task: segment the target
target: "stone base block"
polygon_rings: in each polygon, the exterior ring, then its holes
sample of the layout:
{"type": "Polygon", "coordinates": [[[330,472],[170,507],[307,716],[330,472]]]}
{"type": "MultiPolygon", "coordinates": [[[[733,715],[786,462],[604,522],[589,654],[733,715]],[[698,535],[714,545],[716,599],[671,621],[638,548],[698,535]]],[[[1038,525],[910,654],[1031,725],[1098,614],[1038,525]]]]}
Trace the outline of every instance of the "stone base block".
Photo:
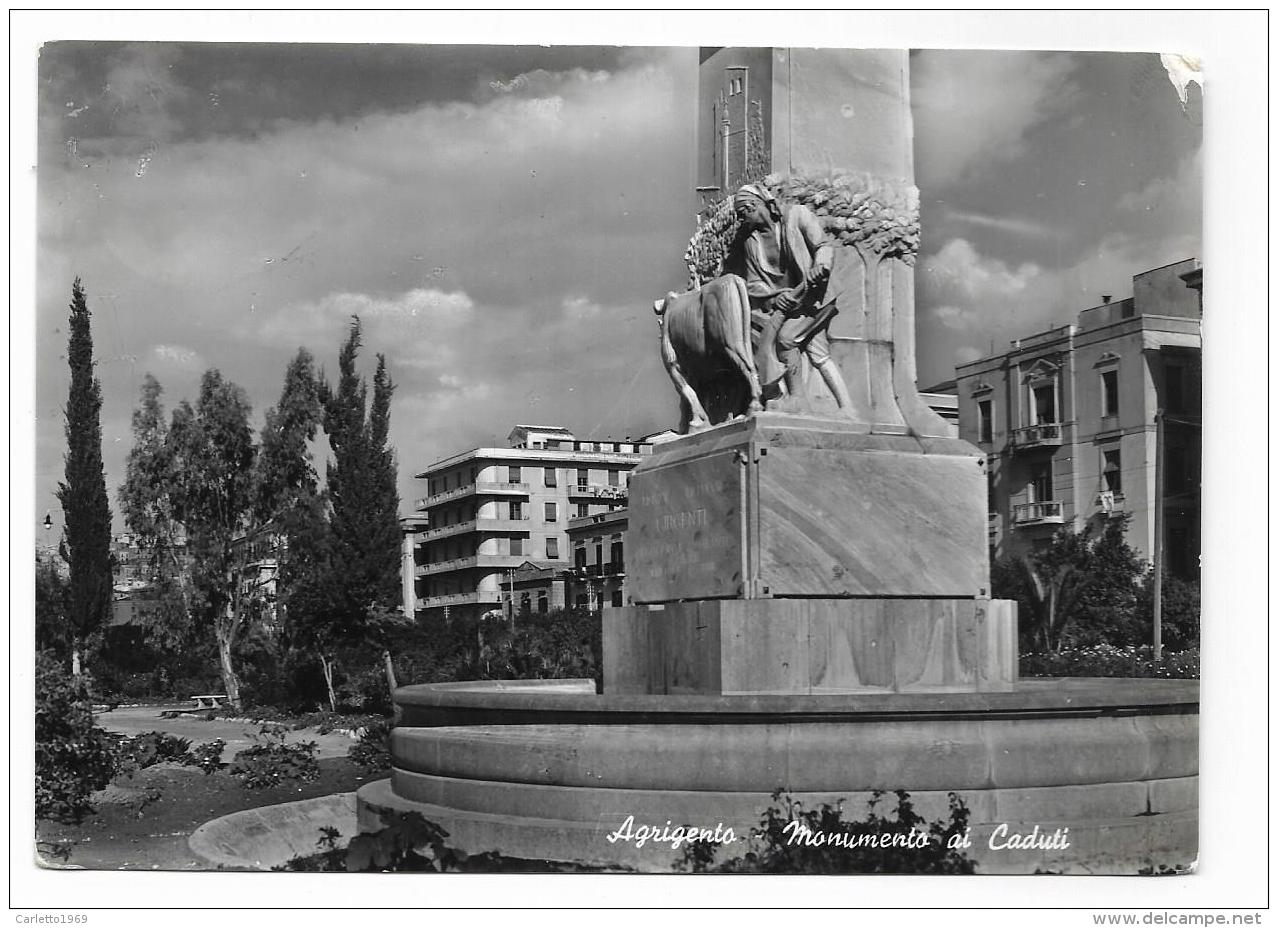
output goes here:
{"type": "Polygon", "coordinates": [[[864,599],[715,600],[605,609],[603,618],[604,692],[608,694],[704,694],[713,695],[1011,691],[1017,678],[1017,604],[1007,600],[912,599],[864,599]]]}
{"type": "Polygon", "coordinates": [[[630,475],[627,584],[632,603],[647,604],[711,598],[824,597],[983,597],[989,595],[987,491],[984,456],[973,446],[955,439],[871,433],[870,426],[846,420],[764,413],[660,444],[630,475]]]}

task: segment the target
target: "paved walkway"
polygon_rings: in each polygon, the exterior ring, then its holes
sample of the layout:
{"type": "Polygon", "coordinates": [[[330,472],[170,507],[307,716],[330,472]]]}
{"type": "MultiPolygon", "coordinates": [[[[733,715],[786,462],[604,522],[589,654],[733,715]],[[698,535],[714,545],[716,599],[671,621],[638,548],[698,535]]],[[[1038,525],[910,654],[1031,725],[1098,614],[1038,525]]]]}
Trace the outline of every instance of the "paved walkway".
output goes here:
{"type": "MultiPolygon", "coordinates": [[[[180,716],[176,718],[162,718],[161,713],[177,708],[189,708],[189,703],[163,706],[123,707],[96,715],[96,723],[107,730],[130,736],[151,731],[158,731],[189,739],[193,746],[221,738],[227,743],[222,759],[228,763],[237,752],[252,746],[262,726],[258,723],[219,718],[209,721],[199,716],[180,716]]],[[[313,728],[285,732],[286,742],[313,741],[317,744],[316,756],[320,759],[345,757],[354,742],[349,735],[335,731],[321,735],[313,728]]]]}

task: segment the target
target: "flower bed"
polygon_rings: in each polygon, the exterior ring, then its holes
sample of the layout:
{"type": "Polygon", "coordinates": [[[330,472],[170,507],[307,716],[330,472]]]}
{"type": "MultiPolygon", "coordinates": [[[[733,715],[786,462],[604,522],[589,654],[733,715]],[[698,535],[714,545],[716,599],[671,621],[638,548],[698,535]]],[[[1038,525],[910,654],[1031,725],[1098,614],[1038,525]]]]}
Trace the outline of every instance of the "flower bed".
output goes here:
{"type": "Polygon", "coordinates": [[[1152,647],[1147,645],[1122,647],[1106,644],[1098,644],[1085,647],[1066,649],[1053,653],[1022,653],[1020,660],[1020,675],[1032,677],[1095,677],[1200,678],[1200,655],[1197,647],[1177,652],[1164,652],[1161,661],[1154,662],[1152,647]]]}

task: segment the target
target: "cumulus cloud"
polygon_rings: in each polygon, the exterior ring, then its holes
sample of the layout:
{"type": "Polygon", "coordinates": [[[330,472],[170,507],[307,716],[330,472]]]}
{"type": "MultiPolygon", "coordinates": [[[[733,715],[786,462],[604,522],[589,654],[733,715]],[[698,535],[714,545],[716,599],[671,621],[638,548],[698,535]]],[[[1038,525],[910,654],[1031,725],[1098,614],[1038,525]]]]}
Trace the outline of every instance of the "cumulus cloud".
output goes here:
{"type": "Polygon", "coordinates": [[[917,268],[920,381],[934,382],[952,378],[954,365],[1005,351],[1011,339],[1029,336],[1050,328],[1076,322],[1079,311],[1099,304],[1103,293],[1120,299],[1131,295],[1132,275],[1196,255],[1191,242],[1173,236],[1162,241],[1115,232],[1104,237],[1078,262],[1059,268],[1048,268],[1032,261],[1013,265],[983,252],[969,240],[951,239],[935,255],[922,257],[917,268]]]}
{"type": "Polygon", "coordinates": [[[912,79],[912,104],[916,112],[916,148],[934,153],[928,160],[930,184],[943,184],[987,173],[1025,153],[1027,134],[1038,125],[1067,111],[1078,97],[1079,89],[1073,75],[1078,64],[1068,53],[964,51],[931,51],[915,58],[912,79]]]}
{"type": "Polygon", "coordinates": [[[200,369],[205,366],[205,360],[196,350],[179,345],[159,344],[152,347],[150,354],[150,360],[163,368],[200,369]]]}
{"type": "Polygon", "coordinates": [[[345,292],[329,294],[316,301],[299,302],[241,321],[238,328],[244,335],[280,344],[290,343],[313,344],[331,341],[334,333],[349,323],[352,317],[359,317],[366,341],[396,346],[396,353],[414,356],[402,359],[405,363],[419,361],[422,350],[431,349],[437,352],[446,348],[449,336],[455,336],[474,324],[475,304],[465,292],[427,288],[417,288],[403,293],[385,296],[345,292]]]}
{"type": "MultiPolygon", "coordinates": [[[[145,332],[146,342],[120,347],[147,360],[103,375],[108,411],[125,429],[142,366],[155,366],[175,403],[193,380],[146,353],[153,344],[190,347],[188,366],[215,366],[246,389],[259,410],[275,402],[287,357],[304,344],[331,373],[351,315],[364,321],[365,364],[382,351],[398,385],[391,427],[405,472],[441,443],[468,445],[491,423],[525,418],[528,406],[558,410],[556,420],[591,419],[601,398],[616,403],[612,381],[648,363],[651,296],[682,285],[685,232],[693,223],[681,198],[648,196],[653,185],[679,191],[692,181],[680,146],[691,119],[679,107],[669,72],[674,57],[631,56],[621,68],[533,69],[468,98],[429,99],[393,110],[370,105],[336,117],[292,118],[288,94],[302,92],[283,75],[262,85],[261,98],[280,104],[274,120],[254,109],[250,131],[198,132],[205,111],[225,120],[235,92],[228,86],[215,108],[202,87],[174,85],[174,59],[121,48],[97,76],[77,75],[81,87],[111,85],[110,98],[74,93],[51,105],[58,133],[74,124],[80,142],[78,159],[56,145],[40,165],[40,338],[54,358],[71,278],[82,275],[96,309],[101,289],[114,290],[134,338],[145,332]],[[107,101],[128,111],[115,122],[91,119],[107,101]],[[66,101],[91,107],[73,120],[63,118],[66,101]],[[196,122],[174,127],[175,113],[196,122]]],[[[659,384],[649,402],[627,397],[618,412],[648,424],[672,402],[659,384]]],[[[45,364],[39,373],[42,396],[65,393],[60,369],[45,364]]],[[[111,459],[108,480],[118,483],[120,462],[111,459]]]]}

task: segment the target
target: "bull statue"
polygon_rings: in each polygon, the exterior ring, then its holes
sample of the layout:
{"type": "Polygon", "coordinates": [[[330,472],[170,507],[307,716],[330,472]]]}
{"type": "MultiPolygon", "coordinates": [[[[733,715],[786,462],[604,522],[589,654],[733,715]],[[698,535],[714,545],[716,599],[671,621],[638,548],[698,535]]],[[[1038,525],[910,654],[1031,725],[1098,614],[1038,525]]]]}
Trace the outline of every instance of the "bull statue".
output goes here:
{"type": "Polygon", "coordinates": [[[843,415],[850,415],[851,402],[841,373],[831,357],[827,329],[838,308],[836,296],[827,292],[834,261],[833,243],[815,215],[801,203],[781,203],[762,185],[746,184],[732,197],[737,224],[723,262],[724,275],[682,295],[670,294],[653,305],[661,321],[663,362],[681,397],[682,433],[762,411],[765,391],[772,409],[803,413],[810,411],[806,372],[816,368],[843,415]]]}
{"type": "Polygon", "coordinates": [[[654,309],[660,321],[662,362],[680,395],[681,421],[679,431],[685,434],[744,415],[755,414],[763,409],[761,388],[751,342],[751,310],[744,279],[730,273],[682,294],[669,293],[664,299],[654,301],[654,309]]]}

